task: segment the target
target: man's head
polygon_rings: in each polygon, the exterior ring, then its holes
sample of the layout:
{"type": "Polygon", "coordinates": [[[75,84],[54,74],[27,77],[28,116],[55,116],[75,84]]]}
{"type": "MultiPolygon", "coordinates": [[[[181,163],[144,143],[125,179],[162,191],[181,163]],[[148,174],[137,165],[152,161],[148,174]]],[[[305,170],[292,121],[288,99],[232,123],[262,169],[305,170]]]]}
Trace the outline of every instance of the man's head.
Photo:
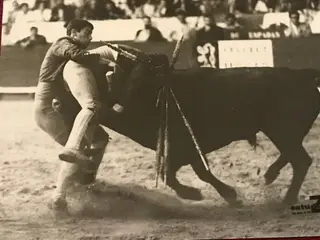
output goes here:
{"type": "Polygon", "coordinates": [[[92,32],[94,28],[92,24],[89,22],[85,20],[77,19],[72,19],[68,24],[66,28],[67,28],[67,35],[71,37],[78,42],[85,48],[89,45],[92,39],[92,32]]]}
{"type": "Polygon", "coordinates": [[[215,26],[215,22],[214,18],[210,15],[204,15],[203,17],[204,25],[206,28],[210,28],[214,26],[215,26]]]}
{"type": "Polygon", "coordinates": [[[180,9],[176,11],[176,15],[178,19],[181,23],[185,23],[186,21],[186,12],[182,10],[181,11],[180,9]]]}
{"type": "Polygon", "coordinates": [[[64,0],[56,0],[56,5],[59,6],[64,5],[64,0]]]}
{"type": "Polygon", "coordinates": [[[299,24],[299,18],[300,16],[298,12],[296,11],[291,11],[293,12],[289,12],[290,21],[294,24],[297,25],[299,24]]]}
{"type": "Polygon", "coordinates": [[[151,21],[150,17],[146,16],[144,16],[143,19],[144,24],[145,28],[147,28],[151,27],[152,24],[151,21]]]}
{"type": "Polygon", "coordinates": [[[30,30],[30,34],[31,36],[35,36],[38,35],[38,28],[36,27],[31,27],[30,30]]]}
{"type": "Polygon", "coordinates": [[[46,2],[43,1],[39,2],[38,9],[40,10],[44,10],[46,8],[45,3],[46,2]]]}
{"type": "Polygon", "coordinates": [[[93,9],[96,8],[98,1],[96,0],[90,0],[88,4],[89,8],[93,9]]]}
{"type": "Polygon", "coordinates": [[[115,4],[111,1],[107,1],[105,7],[108,11],[114,11],[115,7],[115,4]]]}
{"type": "Polygon", "coordinates": [[[229,26],[233,26],[236,22],[236,18],[234,14],[229,13],[226,17],[226,24],[229,26]]]}
{"type": "Polygon", "coordinates": [[[13,1],[12,3],[12,7],[14,11],[17,11],[19,8],[19,3],[17,1],[13,1]]]}
{"type": "Polygon", "coordinates": [[[29,5],[26,3],[25,3],[21,4],[20,8],[21,6],[21,11],[26,14],[29,12],[29,5]]]}

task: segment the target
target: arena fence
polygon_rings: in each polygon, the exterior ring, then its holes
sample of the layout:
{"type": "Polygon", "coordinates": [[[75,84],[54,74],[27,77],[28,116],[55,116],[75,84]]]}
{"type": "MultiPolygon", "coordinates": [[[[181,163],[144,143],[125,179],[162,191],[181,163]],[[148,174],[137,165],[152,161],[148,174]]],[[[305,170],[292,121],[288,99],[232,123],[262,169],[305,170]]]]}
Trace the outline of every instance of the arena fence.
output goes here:
{"type": "MultiPolygon", "coordinates": [[[[179,58],[175,67],[179,69],[202,66],[222,68],[248,66],[259,67],[259,66],[282,67],[287,67],[296,69],[307,68],[320,69],[320,48],[318,48],[319,36],[312,36],[314,37],[297,39],[251,40],[247,40],[225,41],[200,44],[193,46],[187,41],[183,44],[179,58]]],[[[32,94],[37,83],[39,71],[39,67],[42,61],[46,51],[50,45],[27,50],[12,46],[3,46],[1,50],[0,65],[0,94],[32,94]]],[[[146,52],[162,53],[170,57],[176,43],[146,43],[124,42],[116,42],[118,43],[127,44],[138,48],[146,52]]],[[[102,45],[98,42],[91,44],[91,48],[102,45]]]]}

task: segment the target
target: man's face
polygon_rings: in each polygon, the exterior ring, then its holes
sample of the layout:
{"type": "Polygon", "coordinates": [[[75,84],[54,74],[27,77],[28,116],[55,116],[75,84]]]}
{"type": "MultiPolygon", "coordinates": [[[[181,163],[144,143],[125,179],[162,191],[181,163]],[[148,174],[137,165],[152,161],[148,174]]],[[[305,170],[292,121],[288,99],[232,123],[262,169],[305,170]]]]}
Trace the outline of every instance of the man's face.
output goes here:
{"type": "Polygon", "coordinates": [[[179,14],[177,17],[180,22],[183,23],[185,22],[186,18],[183,14],[179,14]]]}
{"type": "Polygon", "coordinates": [[[206,17],[202,20],[204,21],[204,25],[210,27],[213,25],[213,19],[208,17],[206,17]]]}
{"type": "Polygon", "coordinates": [[[112,3],[108,2],[107,1],[106,5],[105,5],[107,10],[112,11],[113,11],[113,7],[112,3]]]}
{"type": "Polygon", "coordinates": [[[229,26],[231,26],[235,24],[235,19],[231,17],[228,17],[226,21],[226,24],[229,26]]]}
{"type": "Polygon", "coordinates": [[[40,10],[44,10],[45,8],[45,3],[44,2],[40,2],[39,7],[40,10]]]}
{"type": "Polygon", "coordinates": [[[89,5],[92,9],[96,7],[97,3],[97,1],[95,0],[90,0],[89,3],[89,5]]]}
{"type": "Polygon", "coordinates": [[[19,6],[18,2],[16,1],[15,0],[12,4],[13,10],[18,10],[19,6]]]}
{"type": "Polygon", "coordinates": [[[78,41],[84,48],[87,48],[89,45],[92,39],[92,29],[89,27],[84,27],[80,32],[74,31],[72,37],[78,41]]]}
{"type": "Polygon", "coordinates": [[[148,18],[144,18],[143,20],[145,27],[147,27],[151,26],[151,20],[148,18]]]}
{"type": "Polygon", "coordinates": [[[292,14],[290,17],[292,23],[296,25],[299,23],[299,16],[296,14],[292,14]]]}
{"type": "Polygon", "coordinates": [[[22,12],[26,13],[24,14],[28,13],[29,9],[29,7],[27,5],[23,5],[22,8],[22,12]]]}
{"type": "Polygon", "coordinates": [[[32,29],[31,32],[31,36],[33,37],[37,35],[38,31],[36,29],[32,29]]]}

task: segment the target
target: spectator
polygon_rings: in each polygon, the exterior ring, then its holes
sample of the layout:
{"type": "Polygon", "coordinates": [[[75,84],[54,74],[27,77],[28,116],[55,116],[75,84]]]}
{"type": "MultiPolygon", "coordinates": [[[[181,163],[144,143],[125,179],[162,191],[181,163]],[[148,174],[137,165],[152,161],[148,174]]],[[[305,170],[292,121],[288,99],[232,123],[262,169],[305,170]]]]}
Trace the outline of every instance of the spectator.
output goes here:
{"type": "Polygon", "coordinates": [[[267,5],[267,0],[258,0],[255,6],[254,11],[254,12],[261,13],[265,13],[269,12],[268,3],[267,5]]]}
{"type": "Polygon", "coordinates": [[[169,37],[171,41],[175,41],[180,39],[183,33],[183,35],[185,40],[187,40],[193,37],[194,32],[192,28],[189,27],[187,22],[186,21],[186,12],[182,10],[178,10],[176,14],[179,21],[180,26],[175,30],[171,32],[169,37]]]}
{"type": "Polygon", "coordinates": [[[212,12],[215,19],[215,22],[224,22],[227,16],[229,9],[229,7],[227,1],[221,0],[215,0],[211,3],[213,3],[212,8],[212,12]]]}
{"type": "Polygon", "coordinates": [[[129,7],[128,0],[119,0],[121,1],[116,1],[116,7],[118,7],[121,11],[122,9],[122,11],[126,17],[127,18],[131,18],[133,14],[133,12],[131,8],[129,7]]]}
{"type": "Polygon", "coordinates": [[[142,5],[141,0],[126,0],[128,1],[127,4],[129,8],[132,12],[131,18],[135,19],[138,18],[143,18],[144,15],[143,14],[142,5]]]}
{"type": "Polygon", "coordinates": [[[290,10],[291,6],[290,0],[279,0],[279,2],[276,8],[276,12],[288,12],[290,10]]]}
{"type": "Polygon", "coordinates": [[[48,8],[47,9],[44,1],[40,1],[42,2],[36,2],[36,4],[35,8],[32,12],[34,20],[37,21],[50,21],[51,15],[51,9],[48,8]]]}
{"type": "Polygon", "coordinates": [[[17,1],[15,0],[12,3],[12,10],[10,10],[8,14],[8,18],[6,28],[6,34],[9,34],[13,25],[14,24],[16,20],[16,16],[18,15],[19,11],[19,7],[20,7],[17,1]]]}
{"type": "Polygon", "coordinates": [[[286,37],[295,38],[303,37],[307,37],[311,35],[312,33],[310,27],[308,23],[301,23],[299,20],[300,15],[299,14],[297,11],[292,11],[294,12],[289,12],[290,21],[289,25],[284,31],[286,37]]]}
{"type": "Polygon", "coordinates": [[[29,5],[27,3],[23,3],[20,5],[20,9],[22,9],[18,12],[17,13],[15,17],[15,24],[20,24],[33,21],[32,16],[32,14],[30,12],[29,5]]]}
{"type": "Polygon", "coordinates": [[[232,30],[234,30],[242,28],[242,27],[237,21],[237,19],[235,15],[231,13],[229,13],[226,17],[225,22],[219,24],[219,26],[225,29],[232,30]]]}
{"type": "Polygon", "coordinates": [[[168,14],[167,1],[165,0],[160,0],[160,2],[156,9],[155,16],[156,17],[164,17],[168,16],[168,14]]]}
{"type": "Polygon", "coordinates": [[[193,1],[187,0],[173,0],[169,2],[168,7],[168,13],[166,13],[170,16],[174,16],[176,12],[176,11],[181,10],[185,11],[187,16],[198,16],[199,14],[199,6],[196,5],[193,1]]]}
{"type": "Polygon", "coordinates": [[[143,18],[144,24],[144,29],[138,30],[135,37],[135,41],[139,42],[156,41],[166,41],[166,40],[162,35],[161,33],[156,27],[152,26],[151,20],[150,17],[146,16],[143,18]]]}
{"type": "Polygon", "coordinates": [[[229,10],[229,12],[235,14],[236,12],[247,13],[251,13],[253,10],[253,6],[255,6],[257,1],[258,0],[228,0],[229,10]]]}
{"type": "Polygon", "coordinates": [[[200,13],[202,15],[213,15],[213,4],[210,4],[212,3],[208,0],[204,0],[204,2],[203,0],[199,7],[200,13]]]}
{"type": "Polygon", "coordinates": [[[78,0],[74,1],[72,5],[74,8],[74,18],[77,19],[86,19],[86,20],[88,19],[87,15],[88,17],[88,8],[86,3],[85,0],[78,0]]]}
{"type": "Polygon", "coordinates": [[[106,19],[121,19],[125,18],[124,12],[121,9],[117,8],[114,2],[110,0],[107,0],[106,5],[105,3],[106,12],[107,14],[106,19]]]}
{"type": "Polygon", "coordinates": [[[15,43],[23,48],[30,48],[34,47],[38,45],[43,45],[47,44],[46,38],[43,36],[38,34],[38,29],[35,27],[31,27],[30,32],[30,36],[27,37],[21,40],[17,41],[17,43],[15,43]]]}
{"type": "Polygon", "coordinates": [[[87,20],[88,18],[88,14],[87,10],[89,10],[84,6],[80,6],[82,7],[76,7],[74,10],[74,18],[77,19],[83,19],[87,20]]]}
{"type": "Polygon", "coordinates": [[[320,0],[308,0],[307,3],[307,8],[310,9],[315,10],[319,10],[320,8],[320,0]]]}
{"type": "Polygon", "coordinates": [[[89,0],[87,8],[86,15],[87,19],[92,20],[102,20],[106,19],[107,13],[107,11],[103,2],[103,0],[89,0]]]}
{"type": "Polygon", "coordinates": [[[196,39],[205,42],[210,42],[215,41],[224,40],[224,32],[223,28],[217,26],[214,19],[211,15],[207,15],[203,17],[204,25],[205,26],[198,30],[197,29],[196,35],[196,39]]]}
{"type": "Polygon", "coordinates": [[[67,22],[74,18],[74,8],[71,6],[66,5],[64,4],[64,0],[57,0],[57,5],[52,8],[52,12],[50,21],[63,21],[67,22]]]}
{"type": "Polygon", "coordinates": [[[147,2],[146,3],[142,5],[142,11],[143,15],[150,17],[156,17],[156,15],[157,5],[155,0],[147,0],[147,2]]]}

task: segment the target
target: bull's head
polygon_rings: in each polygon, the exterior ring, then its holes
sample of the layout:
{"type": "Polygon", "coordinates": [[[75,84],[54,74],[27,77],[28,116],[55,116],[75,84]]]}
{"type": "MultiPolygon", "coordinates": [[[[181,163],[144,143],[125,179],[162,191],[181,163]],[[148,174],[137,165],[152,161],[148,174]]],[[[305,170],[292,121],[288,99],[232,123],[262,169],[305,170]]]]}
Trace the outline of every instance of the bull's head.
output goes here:
{"type": "MultiPolygon", "coordinates": [[[[147,57],[148,61],[135,61],[131,59],[124,55],[120,54],[118,58],[118,63],[123,69],[115,68],[115,71],[121,71],[119,72],[115,72],[114,77],[115,77],[111,82],[111,90],[110,94],[112,99],[119,104],[125,108],[129,104],[130,104],[133,96],[139,91],[143,91],[143,87],[150,83],[154,85],[154,89],[159,88],[163,85],[167,75],[169,67],[169,63],[168,59],[166,55],[156,54],[148,54],[147,57]]],[[[141,51],[125,46],[125,49],[128,50],[128,49],[139,57],[144,55],[141,51]]]]}

